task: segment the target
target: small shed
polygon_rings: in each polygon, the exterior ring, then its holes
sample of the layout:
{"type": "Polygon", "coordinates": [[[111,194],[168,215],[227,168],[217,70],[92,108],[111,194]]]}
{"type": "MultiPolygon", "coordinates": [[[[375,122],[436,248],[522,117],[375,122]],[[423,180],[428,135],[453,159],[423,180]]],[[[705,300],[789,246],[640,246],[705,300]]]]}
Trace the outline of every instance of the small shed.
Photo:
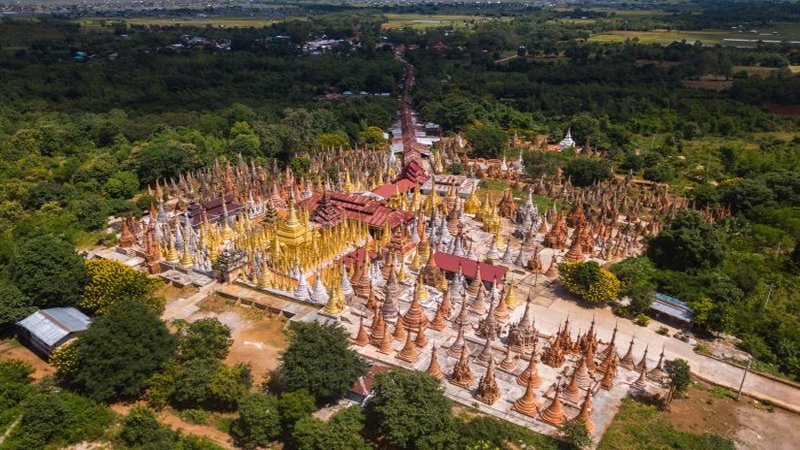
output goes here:
{"type": "Polygon", "coordinates": [[[675,324],[682,327],[685,327],[691,324],[694,314],[690,307],[684,302],[668,295],[660,293],[653,293],[653,301],[649,309],[658,319],[675,324]]]}
{"type": "Polygon", "coordinates": [[[20,329],[20,340],[42,356],[48,357],[56,349],[64,344],[89,327],[90,323],[90,318],[75,308],[71,307],[58,307],[42,309],[17,322],[20,329]]]}

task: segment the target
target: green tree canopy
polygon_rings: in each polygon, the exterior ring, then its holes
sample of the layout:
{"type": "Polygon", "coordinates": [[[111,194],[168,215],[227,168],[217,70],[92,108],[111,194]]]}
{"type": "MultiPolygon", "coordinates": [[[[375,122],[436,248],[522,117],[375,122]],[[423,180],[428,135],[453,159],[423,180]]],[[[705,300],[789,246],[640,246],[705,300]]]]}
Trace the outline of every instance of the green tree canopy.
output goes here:
{"type": "Polygon", "coordinates": [[[659,268],[689,272],[714,268],[721,263],[726,253],[725,246],[716,229],[710,224],[704,221],[702,217],[698,212],[691,210],[681,210],[667,228],[662,231],[648,243],[647,255],[659,268]]]}
{"type": "Polygon", "coordinates": [[[344,394],[357,378],[365,372],[365,365],[354,351],[349,348],[349,336],[341,327],[330,325],[321,325],[315,322],[293,324],[289,331],[289,341],[288,346],[281,356],[280,377],[290,390],[305,389],[319,401],[331,400],[344,394]]]}
{"type": "Polygon", "coordinates": [[[359,434],[364,426],[364,415],[360,407],[352,406],[340,410],[326,423],[316,418],[309,416],[301,418],[294,427],[291,442],[292,446],[298,450],[366,450],[374,448],[359,434]]]}
{"type": "Polygon", "coordinates": [[[359,144],[363,146],[370,147],[376,147],[382,145],[386,143],[383,130],[379,127],[375,126],[369,126],[366,130],[359,132],[358,139],[359,144]]]}
{"type": "Polygon", "coordinates": [[[165,426],[160,423],[154,413],[150,409],[139,406],[133,406],[122,422],[122,428],[120,432],[120,438],[128,447],[135,448],[145,448],[150,449],[171,448],[174,443],[174,434],[165,426]]]}
{"type": "Polygon", "coordinates": [[[29,299],[13,284],[4,279],[0,278],[0,328],[9,326],[33,313],[36,309],[31,303],[29,299]]]}
{"type": "Polygon", "coordinates": [[[149,308],[141,302],[123,301],[115,304],[106,315],[96,318],[90,327],[81,336],[77,343],[78,359],[72,381],[92,398],[102,401],[134,397],[141,393],[145,386],[145,381],[162,366],[165,360],[175,352],[176,338],[170,334],[164,322],[149,308]]]}
{"type": "Polygon", "coordinates": [[[467,127],[465,135],[472,148],[475,155],[490,158],[496,158],[501,157],[508,143],[508,135],[499,125],[492,123],[477,123],[467,127]]]}
{"type": "Polygon", "coordinates": [[[667,405],[676,397],[684,395],[691,383],[691,370],[686,360],[685,360],[679,358],[674,360],[669,360],[665,362],[664,367],[669,379],[668,382],[670,389],[667,405]]]}
{"type": "Polygon", "coordinates": [[[568,162],[564,168],[564,175],[570,178],[573,185],[583,187],[589,186],[598,181],[606,180],[611,178],[612,174],[611,168],[607,161],[586,156],[580,156],[568,162]]]}
{"type": "Polygon", "coordinates": [[[292,391],[286,392],[280,395],[278,401],[278,408],[280,415],[281,425],[285,433],[290,433],[294,427],[295,423],[301,419],[310,416],[316,409],[315,398],[305,390],[302,389],[297,391],[292,391]]]}
{"type": "Polygon", "coordinates": [[[439,381],[425,372],[402,370],[394,370],[387,373],[377,374],[374,386],[374,396],[367,405],[368,423],[371,429],[378,431],[387,443],[398,448],[424,448],[433,443],[446,441],[453,431],[453,419],[451,413],[452,402],[446,397],[439,381]]]}
{"type": "Polygon", "coordinates": [[[90,278],[89,283],[85,286],[83,298],[77,304],[82,308],[95,313],[105,313],[112,305],[121,300],[128,300],[143,301],[159,314],[163,311],[164,299],[155,297],[155,292],[161,285],[160,281],[117,261],[112,260],[94,259],[85,262],[90,278]]]}
{"type": "Polygon", "coordinates": [[[240,446],[246,448],[253,448],[266,445],[270,441],[278,437],[281,430],[277,399],[271,395],[260,393],[250,393],[243,398],[238,407],[239,416],[233,423],[231,427],[231,434],[240,446]]]}
{"type": "Polygon", "coordinates": [[[51,235],[44,234],[22,241],[14,255],[9,266],[11,279],[25,296],[30,299],[33,306],[40,307],[47,307],[63,305],[73,305],[81,298],[84,288],[89,279],[88,273],[82,257],[75,252],[71,243],[57,238],[51,235]]]}
{"type": "Polygon", "coordinates": [[[177,355],[179,360],[184,361],[196,359],[211,358],[221,360],[228,355],[229,349],[233,342],[230,329],[228,326],[222,323],[216,318],[209,317],[197,320],[181,328],[179,332],[178,349],[177,355]]]}
{"type": "Polygon", "coordinates": [[[641,313],[649,307],[652,301],[652,294],[656,288],[655,278],[656,270],[652,262],[645,255],[626,259],[616,264],[612,267],[612,271],[621,282],[621,286],[620,295],[631,298],[632,313],[635,314],[641,313]]]}

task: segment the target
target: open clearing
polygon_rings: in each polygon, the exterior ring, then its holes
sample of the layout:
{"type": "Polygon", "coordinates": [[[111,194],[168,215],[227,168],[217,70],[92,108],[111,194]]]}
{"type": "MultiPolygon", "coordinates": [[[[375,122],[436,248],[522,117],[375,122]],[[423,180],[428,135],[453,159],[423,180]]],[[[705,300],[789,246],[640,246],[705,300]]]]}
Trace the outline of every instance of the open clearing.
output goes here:
{"type": "Polygon", "coordinates": [[[696,383],[689,391],[687,398],[674,401],[669,412],[663,413],[669,423],[679,431],[690,432],[699,434],[709,432],[734,440],[738,448],[757,449],[789,449],[796,448],[795,444],[800,437],[800,415],[765,405],[745,396],[739,401],[735,401],[735,393],[726,389],[713,387],[704,383],[696,383]],[[783,436],[779,441],[772,439],[777,436],[783,436]]]}
{"type": "Polygon", "coordinates": [[[795,24],[781,24],[772,25],[769,29],[761,29],[754,33],[746,31],[712,29],[702,30],[676,30],[656,29],[649,31],[629,31],[619,30],[594,34],[590,37],[589,41],[597,42],[616,43],[635,38],[642,43],[648,44],[653,43],[666,45],[676,41],[684,40],[688,43],[701,42],[706,45],[713,45],[717,44],[737,46],[755,46],[757,41],[794,41],[800,39],[800,28],[795,24]]]}
{"type": "Polygon", "coordinates": [[[408,27],[416,29],[422,29],[442,27],[464,28],[476,23],[485,22],[493,20],[510,20],[510,18],[493,19],[485,16],[463,15],[448,15],[442,14],[436,15],[414,14],[383,14],[389,21],[383,25],[383,28],[399,28],[408,27]]]}
{"type": "Polygon", "coordinates": [[[16,359],[24,361],[31,365],[34,369],[33,378],[38,381],[46,376],[55,374],[56,370],[45,361],[26,347],[22,345],[15,339],[7,339],[0,342],[0,360],[7,360],[16,359]]]}
{"type": "Polygon", "coordinates": [[[286,320],[255,309],[235,306],[218,296],[211,296],[198,304],[200,310],[189,318],[189,322],[204,317],[215,317],[232,329],[233,342],[225,362],[229,364],[245,363],[251,366],[254,383],[261,383],[263,379],[279,366],[278,355],[285,348],[287,340],[283,330],[286,324],[286,320]]]}
{"type": "Polygon", "coordinates": [[[737,448],[743,449],[786,450],[797,448],[794,444],[800,436],[800,415],[766,405],[744,396],[737,402],[735,392],[722,388],[718,388],[703,382],[694,382],[686,397],[673,401],[669,411],[658,411],[651,407],[626,399],[621,412],[615,419],[598,448],[615,450],[647,448],[658,449],[676,448],[674,443],[681,442],[684,448],[710,448],[696,446],[710,443],[699,436],[711,434],[732,440],[737,448]],[[781,436],[779,440],[773,438],[781,436]]]}

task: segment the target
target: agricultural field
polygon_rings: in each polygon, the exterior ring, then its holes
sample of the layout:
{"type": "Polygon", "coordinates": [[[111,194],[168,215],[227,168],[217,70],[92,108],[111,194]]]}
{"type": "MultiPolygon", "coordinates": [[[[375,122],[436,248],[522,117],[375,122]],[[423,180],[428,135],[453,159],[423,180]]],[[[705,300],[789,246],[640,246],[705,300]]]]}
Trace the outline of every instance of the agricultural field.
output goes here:
{"type": "Polygon", "coordinates": [[[476,24],[493,20],[500,20],[507,21],[511,18],[500,18],[498,19],[475,15],[444,15],[434,14],[430,15],[424,14],[383,14],[389,21],[383,25],[383,28],[403,28],[408,27],[419,30],[442,27],[455,28],[467,28],[476,24]]]}
{"type": "Polygon", "coordinates": [[[261,17],[215,17],[211,18],[207,17],[132,17],[134,18],[104,19],[92,18],[79,20],[83,29],[89,31],[98,31],[104,29],[107,25],[117,21],[123,21],[130,25],[157,26],[180,26],[230,28],[248,28],[253,27],[257,28],[264,27],[285,19],[273,19],[261,17]]]}
{"type": "Polygon", "coordinates": [[[666,45],[675,41],[700,42],[706,45],[730,45],[734,46],[755,45],[756,41],[800,41],[800,28],[797,24],[779,23],[765,29],[751,30],[723,30],[717,29],[695,30],[678,30],[656,29],[648,31],[638,31],[618,30],[594,34],[590,37],[589,42],[614,43],[636,38],[642,43],[648,44],[653,43],[666,45]]]}

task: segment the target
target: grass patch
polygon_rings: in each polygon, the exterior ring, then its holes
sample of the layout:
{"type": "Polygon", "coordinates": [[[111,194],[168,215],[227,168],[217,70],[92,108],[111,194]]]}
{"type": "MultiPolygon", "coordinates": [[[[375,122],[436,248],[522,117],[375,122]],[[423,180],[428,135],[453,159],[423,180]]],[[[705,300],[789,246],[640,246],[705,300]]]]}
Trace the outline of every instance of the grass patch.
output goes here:
{"type": "Polygon", "coordinates": [[[511,18],[492,18],[484,16],[470,15],[422,14],[383,14],[389,21],[384,24],[384,28],[402,28],[407,27],[420,30],[439,27],[456,28],[467,28],[478,23],[496,20],[509,21],[511,18]]]}
{"type": "Polygon", "coordinates": [[[630,398],[625,398],[617,415],[599,443],[598,449],[603,450],[674,449],[700,449],[731,450],[735,448],[732,441],[715,435],[686,433],[675,430],[655,407],[638,402],[630,398]]]}
{"type": "Polygon", "coordinates": [[[231,426],[235,418],[229,417],[225,417],[216,415],[212,415],[212,423],[215,428],[219,431],[230,434],[231,426]]]}
{"type": "MultiPolygon", "coordinates": [[[[503,192],[509,187],[509,183],[499,180],[481,180],[478,188],[476,194],[482,203],[485,199],[486,191],[489,190],[495,203],[499,201],[503,192]]],[[[553,202],[551,198],[534,194],[532,197],[534,203],[538,208],[541,214],[547,211],[552,207],[553,202]]],[[[528,195],[527,191],[518,189],[512,189],[512,194],[515,200],[518,205],[524,204],[527,201],[528,195]]],[[[562,202],[558,202],[558,208],[564,210],[567,206],[562,202]]]]}
{"type": "Polygon", "coordinates": [[[724,387],[716,387],[708,391],[709,396],[713,398],[722,399],[729,399],[736,400],[736,393],[724,387]]]}
{"type": "Polygon", "coordinates": [[[210,413],[204,410],[200,409],[187,409],[179,412],[179,414],[183,421],[194,424],[203,425],[207,423],[210,417],[210,413]]]}

